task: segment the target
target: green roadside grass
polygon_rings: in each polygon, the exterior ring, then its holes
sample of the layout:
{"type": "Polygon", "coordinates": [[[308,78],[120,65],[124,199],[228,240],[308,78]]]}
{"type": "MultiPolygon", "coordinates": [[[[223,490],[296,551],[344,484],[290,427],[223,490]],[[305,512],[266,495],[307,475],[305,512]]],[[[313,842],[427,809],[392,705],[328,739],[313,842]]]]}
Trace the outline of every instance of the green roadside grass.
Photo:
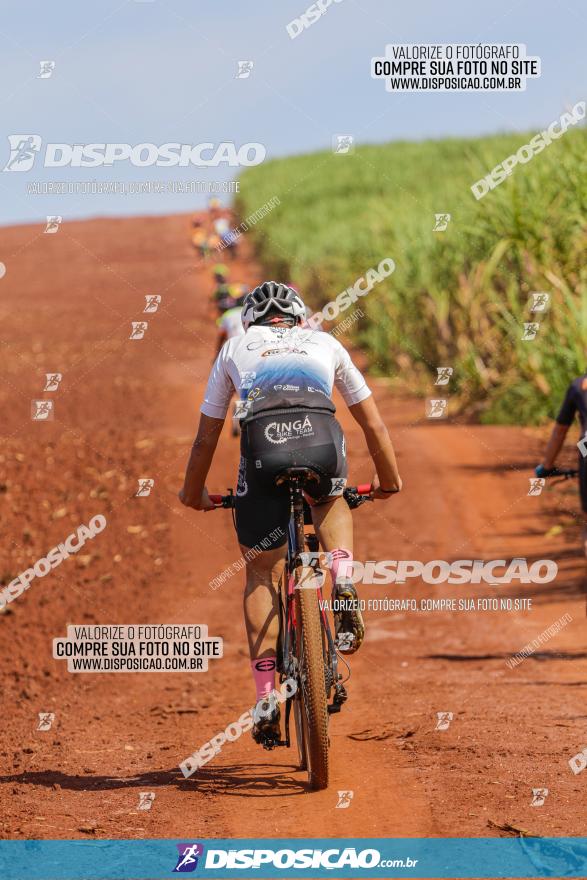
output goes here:
{"type": "Polygon", "coordinates": [[[525,164],[517,164],[509,178],[477,201],[469,187],[532,138],[535,133],[358,147],[348,156],[325,152],[271,161],[244,171],[235,208],[242,220],[276,198],[280,203],[249,229],[266,275],[298,285],[314,309],[319,309],[387,256],[395,260],[395,272],[339,316],[339,322],[360,306],[366,317],[353,322],[352,339],[368,355],[371,371],[433,395],[437,366],[453,367],[450,385],[442,390],[456,396],[462,411],[489,422],[534,424],[553,414],[570,379],[585,370],[587,341],[587,131],[573,127],[525,164]],[[530,313],[531,292],[546,292],[551,296],[548,311],[530,313]],[[452,215],[445,232],[434,232],[435,214],[452,215]],[[523,340],[524,323],[538,322],[536,338],[523,340]]]}

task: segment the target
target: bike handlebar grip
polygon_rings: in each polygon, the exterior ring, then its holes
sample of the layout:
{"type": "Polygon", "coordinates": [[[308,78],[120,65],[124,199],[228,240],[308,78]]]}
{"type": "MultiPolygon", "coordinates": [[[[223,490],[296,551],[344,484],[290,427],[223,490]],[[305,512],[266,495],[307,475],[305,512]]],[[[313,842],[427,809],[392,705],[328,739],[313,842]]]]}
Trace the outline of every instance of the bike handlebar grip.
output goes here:
{"type": "Polygon", "coordinates": [[[356,490],[358,494],[365,495],[370,495],[372,491],[372,485],[370,484],[360,484],[362,485],[358,485],[356,490]]]}

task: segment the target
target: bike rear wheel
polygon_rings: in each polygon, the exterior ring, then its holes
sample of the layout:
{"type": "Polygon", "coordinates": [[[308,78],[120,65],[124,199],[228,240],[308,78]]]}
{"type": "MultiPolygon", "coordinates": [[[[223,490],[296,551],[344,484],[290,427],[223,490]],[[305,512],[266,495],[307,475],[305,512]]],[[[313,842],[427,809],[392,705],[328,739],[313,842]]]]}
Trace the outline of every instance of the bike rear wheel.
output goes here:
{"type": "MultiPolygon", "coordinates": [[[[306,756],[310,787],[314,790],[324,789],[328,786],[329,768],[329,748],[327,698],[325,680],[322,630],[318,591],[310,587],[297,587],[298,583],[307,583],[306,579],[296,577],[295,602],[297,638],[296,648],[300,682],[300,699],[294,702],[294,712],[298,703],[302,729],[302,740],[306,756]]],[[[298,725],[296,716],[296,733],[298,725]]]]}
{"type": "Polygon", "coordinates": [[[296,733],[296,740],[298,749],[299,767],[300,770],[308,770],[306,747],[304,732],[303,715],[302,697],[300,692],[293,701],[293,709],[296,733]]]}

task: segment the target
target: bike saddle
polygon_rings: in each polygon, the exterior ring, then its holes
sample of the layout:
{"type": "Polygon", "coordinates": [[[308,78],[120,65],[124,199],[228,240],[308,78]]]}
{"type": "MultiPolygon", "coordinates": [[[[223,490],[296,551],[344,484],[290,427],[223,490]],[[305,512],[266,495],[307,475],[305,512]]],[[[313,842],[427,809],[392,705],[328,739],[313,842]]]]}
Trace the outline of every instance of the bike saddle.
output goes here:
{"type": "Polygon", "coordinates": [[[288,467],[281,471],[276,478],[276,482],[278,485],[291,480],[296,480],[304,484],[311,481],[320,481],[320,476],[313,468],[307,467],[288,467]]]}

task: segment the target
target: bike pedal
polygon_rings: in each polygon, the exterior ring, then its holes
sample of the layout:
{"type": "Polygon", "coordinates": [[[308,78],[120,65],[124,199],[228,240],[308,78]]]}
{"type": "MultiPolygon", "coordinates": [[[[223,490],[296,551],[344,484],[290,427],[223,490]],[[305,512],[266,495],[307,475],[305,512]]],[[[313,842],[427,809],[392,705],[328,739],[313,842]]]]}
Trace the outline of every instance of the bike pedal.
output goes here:
{"type": "Polygon", "coordinates": [[[348,698],[347,692],[343,685],[339,683],[336,686],[332,704],[327,706],[328,714],[335,714],[340,712],[343,704],[345,703],[348,698]]]}
{"type": "Polygon", "coordinates": [[[348,694],[345,688],[342,684],[338,684],[335,689],[334,702],[339,704],[343,704],[348,698],[348,694]]]}
{"type": "Polygon", "coordinates": [[[276,747],[289,747],[289,743],[285,740],[278,740],[271,738],[267,738],[262,741],[263,748],[267,750],[271,750],[276,747]]]}

